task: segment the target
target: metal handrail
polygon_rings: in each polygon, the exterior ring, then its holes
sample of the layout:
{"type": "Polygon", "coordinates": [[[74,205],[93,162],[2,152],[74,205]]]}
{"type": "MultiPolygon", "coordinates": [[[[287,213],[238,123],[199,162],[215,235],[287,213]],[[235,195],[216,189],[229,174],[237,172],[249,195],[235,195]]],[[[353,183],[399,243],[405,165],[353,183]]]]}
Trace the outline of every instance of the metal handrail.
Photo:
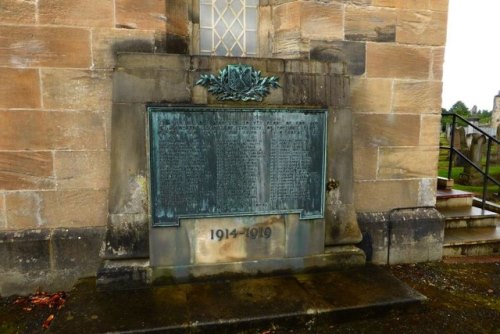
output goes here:
{"type": "Polygon", "coordinates": [[[481,174],[483,175],[483,182],[481,203],[481,207],[484,211],[486,203],[486,196],[488,180],[500,187],[500,182],[493,178],[489,174],[491,147],[492,143],[500,144],[500,141],[473,124],[463,117],[457,114],[448,112],[442,113],[442,117],[452,116],[450,146],[440,146],[441,149],[447,149],[450,151],[448,165],[448,174],[447,178],[451,180],[454,154],[458,154],[461,158],[481,174]],[[487,138],[487,147],[485,171],[482,170],[481,166],[478,166],[461,152],[454,147],[454,138],[457,118],[459,119],[479,132],[487,138]]]}

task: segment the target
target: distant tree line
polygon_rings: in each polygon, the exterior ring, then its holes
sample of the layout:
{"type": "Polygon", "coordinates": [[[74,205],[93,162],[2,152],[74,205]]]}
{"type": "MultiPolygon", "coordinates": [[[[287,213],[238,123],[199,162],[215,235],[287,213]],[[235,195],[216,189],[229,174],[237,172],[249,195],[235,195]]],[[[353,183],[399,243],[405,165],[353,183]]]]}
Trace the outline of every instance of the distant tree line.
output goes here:
{"type": "MultiPolygon", "coordinates": [[[[441,109],[442,112],[451,112],[459,115],[467,119],[473,118],[475,119],[479,119],[479,124],[490,124],[492,114],[491,111],[485,110],[476,110],[475,105],[471,111],[462,101],[457,101],[448,111],[444,108],[441,109]]],[[[452,120],[451,117],[443,117],[442,121],[443,125],[451,123],[452,120]]],[[[461,124],[461,122],[458,123],[461,124]]]]}

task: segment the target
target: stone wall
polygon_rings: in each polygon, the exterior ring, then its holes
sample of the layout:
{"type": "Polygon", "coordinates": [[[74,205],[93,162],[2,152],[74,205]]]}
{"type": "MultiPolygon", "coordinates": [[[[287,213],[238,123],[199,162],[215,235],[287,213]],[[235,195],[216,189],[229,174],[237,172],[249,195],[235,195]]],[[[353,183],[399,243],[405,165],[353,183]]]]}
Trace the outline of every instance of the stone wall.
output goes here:
{"type": "MultiPolygon", "coordinates": [[[[0,243],[9,240],[7,230],[30,234],[32,230],[48,231],[42,239],[51,241],[56,236],[55,229],[66,228],[76,231],[91,227],[104,227],[107,221],[110,160],[112,73],[117,52],[144,52],[197,53],[198,29],[197,1],[163,0],[51,0],[27,1],[3,0],[0,5],[0,161],[0,231],[6,231],[0,243]]],[[[259,34],[260,57],[296,58],[347,63],[351,81],[351,101],[354,123],[354,145],[355,205],[358,212],[384,212],[399,207],[434,205],[437,166],[442,68],[446,33],[447,0],[339,0],[323,1],[261,0],[259,34]]],[[[16,264],[2,265],[2,271],[17,270],[16,264]]],[[[49,260],[43,270],[55,268],[49,260]]]]}

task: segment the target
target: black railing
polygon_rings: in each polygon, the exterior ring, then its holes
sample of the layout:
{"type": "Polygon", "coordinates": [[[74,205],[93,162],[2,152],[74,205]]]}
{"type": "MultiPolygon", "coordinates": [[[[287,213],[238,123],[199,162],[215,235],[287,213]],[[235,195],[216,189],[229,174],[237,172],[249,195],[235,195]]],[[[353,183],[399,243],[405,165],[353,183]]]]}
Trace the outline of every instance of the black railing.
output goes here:
{"type": "Polygon", "coordinates": [[[442,117],[452,117],[451,127],[450,146],[440,146],[441,149],[447,149],[450,151],[449,156],[447,179],[451,179],[454,155],[457,155],[481,174],[483,175],[482,195],[481,202],[481,208],[485,210],[487,187],[489,181],[500,187],[500,182],[488,174],[489,172],[491,157],[491,148],[493,143],[498,144],[500,143],[496,138],[490,135],[477,126],[473,124],[463,117],[454,113],[444,112],[446,113],[442,113],[442,117]],[[476,164],[460,151],[454,147],[455,132],[457,119],[470,126],[487,138],[487,143],[485,167],[484,172],[481,165],[476,164]]]}

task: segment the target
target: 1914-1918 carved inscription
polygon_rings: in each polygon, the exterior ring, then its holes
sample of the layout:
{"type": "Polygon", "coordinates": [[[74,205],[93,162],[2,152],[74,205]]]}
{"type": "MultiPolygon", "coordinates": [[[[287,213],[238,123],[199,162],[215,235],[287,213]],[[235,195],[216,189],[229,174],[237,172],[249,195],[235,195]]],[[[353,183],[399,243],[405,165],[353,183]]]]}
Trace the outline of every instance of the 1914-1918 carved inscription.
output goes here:
{"type": "Polygon", "coordinates": [[[326,110],[285,109],[173,107],[149,107],[151,187],[153,219],[153,226],[178,226],[180,218],[274,214],[299,212],[302,219],[323,218],[325,173],[326,129],[326,110]]]}

